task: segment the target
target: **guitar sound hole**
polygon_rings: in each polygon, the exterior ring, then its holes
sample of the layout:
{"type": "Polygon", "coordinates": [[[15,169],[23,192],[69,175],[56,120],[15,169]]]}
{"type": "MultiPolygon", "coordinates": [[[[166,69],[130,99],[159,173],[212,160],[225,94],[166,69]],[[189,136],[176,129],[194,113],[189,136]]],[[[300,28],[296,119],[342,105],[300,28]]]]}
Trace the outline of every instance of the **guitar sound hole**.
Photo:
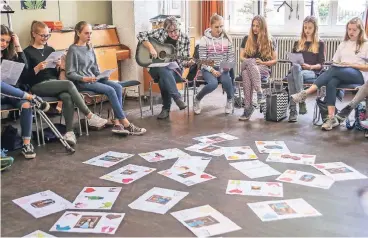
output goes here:
{"type": "Polygon", "coordinates": [[[164,51],[160,51],[158,55],[160,59],[164,59],[166,56],[166,52],[164,51]]]}

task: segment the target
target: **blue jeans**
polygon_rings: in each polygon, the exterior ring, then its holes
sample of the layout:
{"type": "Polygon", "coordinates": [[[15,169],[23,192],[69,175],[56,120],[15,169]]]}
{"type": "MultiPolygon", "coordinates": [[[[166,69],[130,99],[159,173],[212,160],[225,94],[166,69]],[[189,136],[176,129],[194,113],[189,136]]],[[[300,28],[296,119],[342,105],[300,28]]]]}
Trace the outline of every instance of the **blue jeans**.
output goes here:
{"type": "Polygon", "coordinates": [[[120,120],[126,118],[125,114],[123,110],[123,95],[122,97],[123,90],[122,86],[116,82],[105,79],[102,79],[97,82],[93,83],[78,83],[78,89],[81,91],[92,91],[96,93],[107,95],[108,98],[111,104],[116,118],[120,120]]]}
{"type": "Polygon", "coordinates": [[[161,96],[163,101],[163,109],[170,110],[171,104],[171,98],[175,100],[181,98],[181,96],[177,88],[176,82],[178,82],[182,81],[181,75],[181,71],[176,72],[166,67],[154,67],[149,70],[149,72],[151,76],[158,84],[161,92],[161,96]]]}
{"type": "Polygon", "coordinates": [[[342,84],[364,84],[364,79],[362,73],[358,70],[353,68],[349,68],[335,67],[332,66],[331,68],[317,78],[314,84],[319,88],[326,85],[326,100],[327,106],[334,106],[336,101],[336,95],[337,87],[342,84]]]}
{"type": "Polygon", "coordinates": [[[10,104],[14,107],[19,108],[21,113],[20,114],[21,135],[23,139],[31,139],[32,127],[32,109],[30,108],[22,108],[23,104],[29,102],[28,100],[23,99],[25,92],[21,90],[3,82],[1,82],[1,93],[4,94],[11,96],[17,97],[18,98],[7,97],[3,95],[2,94],[1,100],[1,104],[10,104]]]}
{"type": "Polygon", "coordinates": [[[202,100],[204,96],[214,91],[218,86],[218,82],[220,81],[227,95],[227,99],[229,100],[233,98],[234,94],[234,86],[233,81],[230,76],[229,72],[222,72],[221,77],[217,78],[211,73],[206,70],[203,69],[202,72],[203,77],[206,83],[207,83],[200,92],[196,95],[197,100],[202,100]]]}
{"type": "MultiPolygon", "coordinates": [[[[293,65],[290,73],[289,73],[287,77],[288,83],[289,95],[293,95],[293,94],[301,92],[303,89],[303,84],[305,80],[311,79],[315,79],[316,75],[314,71],[308,70],[303,70],[301,66],[298,64],[294,64],[296,65],[293,65]]],[[[290,99],[290,108],[295,107],[296,105],[294,101],[290,99]]]]}

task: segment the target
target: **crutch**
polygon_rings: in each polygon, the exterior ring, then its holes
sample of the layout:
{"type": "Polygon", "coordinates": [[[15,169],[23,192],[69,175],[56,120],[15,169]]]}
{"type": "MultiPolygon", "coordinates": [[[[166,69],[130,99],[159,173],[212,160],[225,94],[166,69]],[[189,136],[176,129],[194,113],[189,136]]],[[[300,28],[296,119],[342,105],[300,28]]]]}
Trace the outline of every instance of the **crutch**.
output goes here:
{"type": "MultiPolygon", "coordinates": [[[[37,113],[40,117],[41,128],[42,138],[44,138],[43,132],[42,121],[43,119],[55,135],[60,141],[62,144],[67,150],[67,151],[71,153],[71,154],[75,152],[75,151],[67,142],[63,137],[55,126],[43,111],[34,106],[33,107],[33,108],[37,113]]],[[[37,118],[37,115],[36,116],[37,118]]],[[[37,123],[37,120],[36,121],[37,123]]]]}

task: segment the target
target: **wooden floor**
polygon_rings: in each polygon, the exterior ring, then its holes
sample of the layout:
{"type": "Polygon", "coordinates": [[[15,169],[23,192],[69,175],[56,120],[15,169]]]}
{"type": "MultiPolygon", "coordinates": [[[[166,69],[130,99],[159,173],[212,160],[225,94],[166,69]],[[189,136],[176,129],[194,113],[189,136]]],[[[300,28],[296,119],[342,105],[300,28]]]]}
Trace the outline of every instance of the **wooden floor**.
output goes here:
{"type": "MultiPolygon", "coordinates": [[[[37,149],[38,157],[28,162],[16,153],[12,153],[17,161],[8,171],[1,173],[1,235],[8,237],[12,236],[21,237],[36,230],[40,230],[61,237],[79,236],[84,237],[88,236],[101,237],[107,235],[52,232],[48,231],[64,212],[60,212],[42,218],[36,219],[13,203],[11,200],[46,190],[51,190],[72,202],[84,186],[120,186],[120,184],[99,179],[99,177],[130,163],[154,167],[159,171],[170,168],[175,160],[170,160],[157,163],[149,163],[137,155],[108,169],[84,164],[82,162],[108,151],[115,151],[135,154],[169,148],[184,148],[195,143],[193,137],[223,132],[239,137],[241,139],[219,144],[226,146],[250,145],[263,162],[268,155],[257,153],[254,140],[284,140],[292,152],[317,154],[317,163],[342,161],[368,176],[368,143],[362,132],[347,131],[341,127],[329,132],[324,132],[312,125],[312,98],[308,104],[309,115],[299,117],[299,122],[291,124],[286,121],[276,123],[264,121],[261,115],[258,111],[248,123],[238,121],[241,110],[237,109],[234,115],[224,116],[225,97],[219,91],[204,98],[204,107],[202,115],[198,116],[177,110],[175,105],[170,120],[160,121],[146,112],[143,120],[138,117],[137,103],[133,101],[126,101],[130,119],[137,125],[146,127],[148,131],[146,135],[139,137],[125,137],[113,136],[110,129],[92,132],[89,137],[79,137],[75,155],[67,155],[60,143],[53,143],[37,149]]],[[[230,165],[222,156],[212,160],[205,171],[218,178],[190,187],[186,186],[163,176],[155,172],[129,185],[122,185],[122,191],[111,211],[127,213],[114,237],[193,237],[192,233],[171,216],[170,212],[208,204],[240,226],[242,230],[222,235],[231,237],[258,236],[302,237],[311,236],[368,236],[368,218],[364,215],[356,192],[368,184],[368,179],[337,182],[328,190],[284,183],[284,199],[303,198],[321,213],[321,217],[303,218],[269,222],[262,222],[248,207],[246,203],[279,199],[275,198],[225,195],[228,179],[248,180],[248,178],[230,165]],[[127,205],[154,186],[188,192],[190,193],[165,215],[144,212],[130,209],[127,205]]],[[[272,167],[282,172],[289,168],[318,173],[314,168],[303,165],[272,163],[272,167]]],[[[274,180],[277,176],[256,179],[260,181],[274,180]]],[[[155,107],[155,114],[159,114],[160,108],[155,107]]],[[[193,152],[187,152],[193,155],[199,155],[193,152]]]]}

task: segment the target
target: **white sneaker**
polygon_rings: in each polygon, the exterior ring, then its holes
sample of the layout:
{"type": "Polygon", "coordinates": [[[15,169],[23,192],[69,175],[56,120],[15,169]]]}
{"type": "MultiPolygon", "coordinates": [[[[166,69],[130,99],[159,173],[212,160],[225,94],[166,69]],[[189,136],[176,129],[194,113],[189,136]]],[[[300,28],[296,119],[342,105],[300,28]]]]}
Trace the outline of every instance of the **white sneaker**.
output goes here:
{"type": "Polygon", "coordinates": [[[107,119],[104,119],[100,117],[95,114],[94,115],[93,113],[91,118],[87,120],[89,125],[90,126],[99,128],[104,126],[108,121],[107,119]]]}
{"type": "Polygon", "coordinates": [[[70,146],[71,145],[76,145],[77,141],[76,143],[76,137],[74,133],[75,132],[67,132],[64,136],[64,138],[70,146]]]}
{"type": "Polygon", "coordinates": [[[194,113],[198,115],[199,114],[201,113],[201,101],[197,100],[196,96],[194,99],[193,105],[194,109],[194,113]]]}
{"type": "Polygon", "coordinates": [[[232,99],[228,99],[225,107],[225,113],[228,114],[232,113],[233,109],[233,101],[232,99]]]}

